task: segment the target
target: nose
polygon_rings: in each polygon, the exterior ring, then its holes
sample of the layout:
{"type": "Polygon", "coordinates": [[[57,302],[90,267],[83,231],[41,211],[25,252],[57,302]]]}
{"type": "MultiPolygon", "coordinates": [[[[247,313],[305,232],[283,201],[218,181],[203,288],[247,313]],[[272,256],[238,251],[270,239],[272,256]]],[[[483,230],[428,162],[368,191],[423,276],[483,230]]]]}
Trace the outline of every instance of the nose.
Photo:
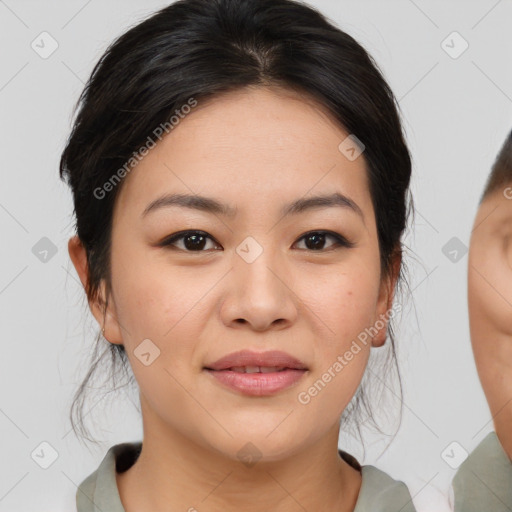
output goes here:
{"type": "Polygon", "coordinates": [[[228,274],[230,281],[221,310],[221,316],[224,323],[228,326],[237,328],[244,327],[256,331],[264,331],[270,329],[282,329],[294,323],[298,315],[297,310],[298,297],[289,283],[292,281],[283,261],[278,261],[277,257],[270,251],[265,250],[250,264],[237,254],[234,254],[232,271],[228,274]]]}

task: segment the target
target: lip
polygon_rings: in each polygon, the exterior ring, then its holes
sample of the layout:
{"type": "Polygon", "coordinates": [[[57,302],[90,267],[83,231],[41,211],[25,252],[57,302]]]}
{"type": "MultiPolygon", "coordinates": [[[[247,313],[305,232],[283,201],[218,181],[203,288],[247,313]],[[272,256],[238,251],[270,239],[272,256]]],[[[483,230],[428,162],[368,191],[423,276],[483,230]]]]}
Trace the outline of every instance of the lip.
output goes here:
{"type": "Polygon", "coordinates": [[[230,389],[246,395],[257,396],[269,396],[294,385],[307,373],[308,369],[304,363],[291,355],[281,351],[269,351],[261,353],[244,350],[230,354],[202,368],[218,382],[230,389]],[[243,373],[231,370],[230,368],[245,366],[284,367],[284,370],[265,373],[243,373]]]}
{"type": "Polygon", "coordinates": [[[226,370],[233,367],[250,366],[277,367],[283,367],[298,370],[306,370],[308,369],[304,363],[298,359],[285,352],[279,351],[254,352],[247,350],[243,350],[229,354],[210,364],[205,365],[205,369],[212,370],[226,370]]]}

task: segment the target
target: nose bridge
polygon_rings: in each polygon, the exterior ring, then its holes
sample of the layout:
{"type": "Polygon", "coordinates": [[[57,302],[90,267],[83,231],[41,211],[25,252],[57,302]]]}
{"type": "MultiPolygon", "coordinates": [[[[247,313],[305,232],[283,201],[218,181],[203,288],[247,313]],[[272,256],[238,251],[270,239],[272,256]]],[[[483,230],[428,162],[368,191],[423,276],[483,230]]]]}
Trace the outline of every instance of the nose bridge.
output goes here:
{"type": "Polygon", "coordinates": [[[252,237],[248,237],[236,248],[236,252],[233,256],[233,285],[231,289],[234,293],[230,302],[232,307],[231,314],[238,318],[243,318],[253,325],[268,326],[278,319],[291,321],[296,315],[293,294],[287,285],[286,264],[284,257],[279,248],[270,246],[271,236],[266,237],[262,235],[259,241],[252,237]]]}
{"type": "Polygon", "coordinates": [[[276,275],[281,267],[279,260],[279,251],[270,245],[270,236],[265,238],[262,242],[263,237],[260,237],[260,241],[249,235],[237,246],[233,266],[244,287],[251,286],[253,290],[258,288],[262,292],[274,293],[279,293],[279,289],[283,286],[280,280],[276,275]]]}

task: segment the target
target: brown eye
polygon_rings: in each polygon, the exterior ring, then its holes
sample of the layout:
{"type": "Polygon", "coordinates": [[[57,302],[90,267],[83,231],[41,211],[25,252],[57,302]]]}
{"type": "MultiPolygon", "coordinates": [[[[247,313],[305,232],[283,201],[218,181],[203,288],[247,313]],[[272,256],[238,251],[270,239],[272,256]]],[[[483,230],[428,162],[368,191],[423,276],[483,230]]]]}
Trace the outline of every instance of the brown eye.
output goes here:
{"type": "MultiPolygon", "coordinates": [[[[174,234],[168,238],[160,245],[164,247],[174,248],[188,252],[206,252],[205,247],[209,241],[215,242],[211,236],[202,231],[185,231],[174,234]],[[179,241],[183,241],[181,247],[178,247],[175,243],[179,241]]],[[[218,245],[214,245],[214,247],[218,247],[218,245]]]]}
{"type": "Polygon", "coordinates": [[[354,244],[345,239],[345,238],[337,233],[332,232],[328,231],[315,231],[304,234],[299,240],[303,240],[304,239],[307,250],[318,251],[322,251],[326,250],[324,246],[325,246],[326,239],[332,239],[335,243],[331,245],[329,250],[333,249],[331,248],[345,247],[349,248],[354,246],[354,244]]]}

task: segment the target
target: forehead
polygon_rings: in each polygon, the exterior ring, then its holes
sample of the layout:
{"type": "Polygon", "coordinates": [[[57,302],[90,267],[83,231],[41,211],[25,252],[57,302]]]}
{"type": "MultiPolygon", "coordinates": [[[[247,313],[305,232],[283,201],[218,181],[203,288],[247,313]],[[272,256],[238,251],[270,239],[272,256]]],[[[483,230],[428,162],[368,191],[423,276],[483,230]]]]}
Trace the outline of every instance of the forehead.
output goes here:
{"type": "Polygon", "coordinates": [[[250,202],[265,203],[270,200],[282,202],[307,194],[338,191],[363,204],[369,199],[366,165],[363,155],[351,161],[338,147],[350,135],[324,107],[310,98],[288,90],[259,87],[227,93],[197,104],[136,166],[127,176],[118,198],[119,208],[135,207],[142,212],[150,200],[165,192],[181,191],[225,198],[231,204],[237,204],[238,209],[250,202]]]}
{"type": "Polygon", "coordinates": [[[512,234],[512,184],[500,187],[487,196],[482,202],[477,211],[472,232],[472,237],[475,238],[482,236],[493,236],[503,237],[512,234]]]}

